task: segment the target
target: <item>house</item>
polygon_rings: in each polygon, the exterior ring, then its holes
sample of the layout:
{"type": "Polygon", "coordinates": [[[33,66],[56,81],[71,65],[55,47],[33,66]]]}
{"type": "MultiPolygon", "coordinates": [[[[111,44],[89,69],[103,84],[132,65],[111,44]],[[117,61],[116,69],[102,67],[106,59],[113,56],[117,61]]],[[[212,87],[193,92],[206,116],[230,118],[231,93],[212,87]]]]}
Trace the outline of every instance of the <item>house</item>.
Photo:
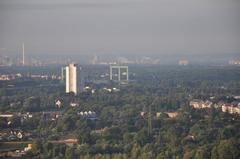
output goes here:
{"type": "Polygon", "coordinates": [[[19,131],[16,136],[18,137],[16,138],[22,139],[23,137],[23,133],[19,131]]]}
{"type": "MultiPolygon", "coordinates": [[[[163,112],[167,115],[168,115],[169,118],[174,118],[179,114],[176,112],[163,112]]],[[[162,113],[160,112],[156,112],[156,117],[159,118],[160,117],[162,113]]]]}
{"type": "Polygon", "coordinates": [[[77,105],[77,103],[73,102],[71,102],[70,105],[72,107],[76,107],[77,105]]]}
{"type": "Polygon", "coordinates": [[[240,96],[234,96],[234,99],[239,100],[240,98],[240,96]]]}
{"type": "Polygon", "coordinates": [[[31,150],[32,148],[32,144],[28,144],[28,146],[24,148],[24,150],[25,152],[31,150]]]}
{"type": "Polygon", "coordinates": [[[161,114],[161,112],[156,112],[156,117],[159,118],[161,114]]]}
{"type": "Polygon", "coordinates": [[[211,107],[213,103],[212,102],[207,100],[208,101],[198,100],[194,99],[196,100],[190,101],[190,106],[191,106],[196,109],[211,108],[211,107]]]}
{"type": "Polygon", "coordinates": [[[94,120],[98,119],[96,118],[97,116],[96,117],[96,112],[92,111],[84,111],[86,112],[80,111],[82,112],[77,112],[77,116],[78,115],[87,119],[94,120]]]}
{"type": "Polygon", "coordinates": [[[166,112],[166,113],[169,117],[170,118],[174,118],[179,114],[176,112],[166,112]]]}
{"type": "Polygon", "coordinates": [[[140,112],[140,114],[143,118],[145,114],[145,112],[141,111],[143,112],[140,112]]]}
{"type": "Polygon", "coordinates": [[[57,100],[55,104],[57,106],[55,107],[61,108],[62,104],[60,100],[57,100]]]}

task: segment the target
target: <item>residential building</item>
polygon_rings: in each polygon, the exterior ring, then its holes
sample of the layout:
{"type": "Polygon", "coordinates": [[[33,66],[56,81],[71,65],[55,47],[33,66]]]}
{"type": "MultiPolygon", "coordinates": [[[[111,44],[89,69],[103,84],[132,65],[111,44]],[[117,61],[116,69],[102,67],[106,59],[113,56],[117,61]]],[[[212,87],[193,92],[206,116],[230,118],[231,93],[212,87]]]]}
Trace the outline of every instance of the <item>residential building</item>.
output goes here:
{"type": "Polygon", "coordinates": [[[211,108],[211,107],[213,103],[207,100],[208,101],[196,100],[192,100],[194,101],[190,101],[190,106],[191,106],[196,109],[211,108]]]}
{"type": "Polygon", "coordinates": [[[222,108],[222,112],[227,112],[231,114],[240,114],[240,105],[236,106],[235,106],[231,104],[223,104],[221,110],[222,108]]]}
{"type": "Polygon", "coordinates": [[[78,69],[76,64],[69,64],[66,68],[66,93],[68,93],[73,92],[76,96],[78,92],[78,69]]]}

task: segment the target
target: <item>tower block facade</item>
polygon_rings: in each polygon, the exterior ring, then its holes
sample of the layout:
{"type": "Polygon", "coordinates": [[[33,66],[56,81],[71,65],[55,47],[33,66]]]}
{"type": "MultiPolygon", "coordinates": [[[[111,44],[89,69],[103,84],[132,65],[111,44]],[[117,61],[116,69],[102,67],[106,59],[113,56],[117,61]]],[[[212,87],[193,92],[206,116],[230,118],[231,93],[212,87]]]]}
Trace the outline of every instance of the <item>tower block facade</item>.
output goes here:
{"type": "Polygon", "coordinates": [[[73,92],[76,96],[78,92],[78,87],[79,89],[78,85],[79,81],[78,83],[78,69],[77,64],[69,64],[66,68],[66,74],[65,78],[66,82],[66,93],[68,93],[73,92]]]}

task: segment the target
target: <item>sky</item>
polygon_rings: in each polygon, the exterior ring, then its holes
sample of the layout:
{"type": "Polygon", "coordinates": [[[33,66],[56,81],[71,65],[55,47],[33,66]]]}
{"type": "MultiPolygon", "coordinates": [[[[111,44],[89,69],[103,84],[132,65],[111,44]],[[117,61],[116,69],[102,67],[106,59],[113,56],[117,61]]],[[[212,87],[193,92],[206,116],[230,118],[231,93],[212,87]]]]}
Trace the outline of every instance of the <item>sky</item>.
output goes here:
{"type": "Polygon", "coordinates": [[[0,54],[16,54],[20,49],[23,41],[25,44],[25,51],[33,56],[44,55],[58,56],[63,55],[90,55],[133,56],[156,56],[160,57],[171,56],[197,56],[208,55],[215,56],[222,55],[226,56],[233,55],[240,55],[240,0],[0,0],[0,54]]]}

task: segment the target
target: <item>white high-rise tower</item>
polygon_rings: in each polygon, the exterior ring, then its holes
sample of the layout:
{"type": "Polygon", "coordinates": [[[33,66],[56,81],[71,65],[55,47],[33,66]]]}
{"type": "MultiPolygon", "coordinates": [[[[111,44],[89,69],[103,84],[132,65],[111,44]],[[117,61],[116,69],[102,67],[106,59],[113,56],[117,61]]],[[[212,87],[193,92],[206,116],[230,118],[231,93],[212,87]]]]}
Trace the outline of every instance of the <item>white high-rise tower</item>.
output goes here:
{"type": "Polygon", "coordinates": [[[68,64],[70,65],[66,66],[66,93],[68,93],[72,92],[76,95],[78,92],[78,74],[77,65],[75,64],[68,64]]]}

